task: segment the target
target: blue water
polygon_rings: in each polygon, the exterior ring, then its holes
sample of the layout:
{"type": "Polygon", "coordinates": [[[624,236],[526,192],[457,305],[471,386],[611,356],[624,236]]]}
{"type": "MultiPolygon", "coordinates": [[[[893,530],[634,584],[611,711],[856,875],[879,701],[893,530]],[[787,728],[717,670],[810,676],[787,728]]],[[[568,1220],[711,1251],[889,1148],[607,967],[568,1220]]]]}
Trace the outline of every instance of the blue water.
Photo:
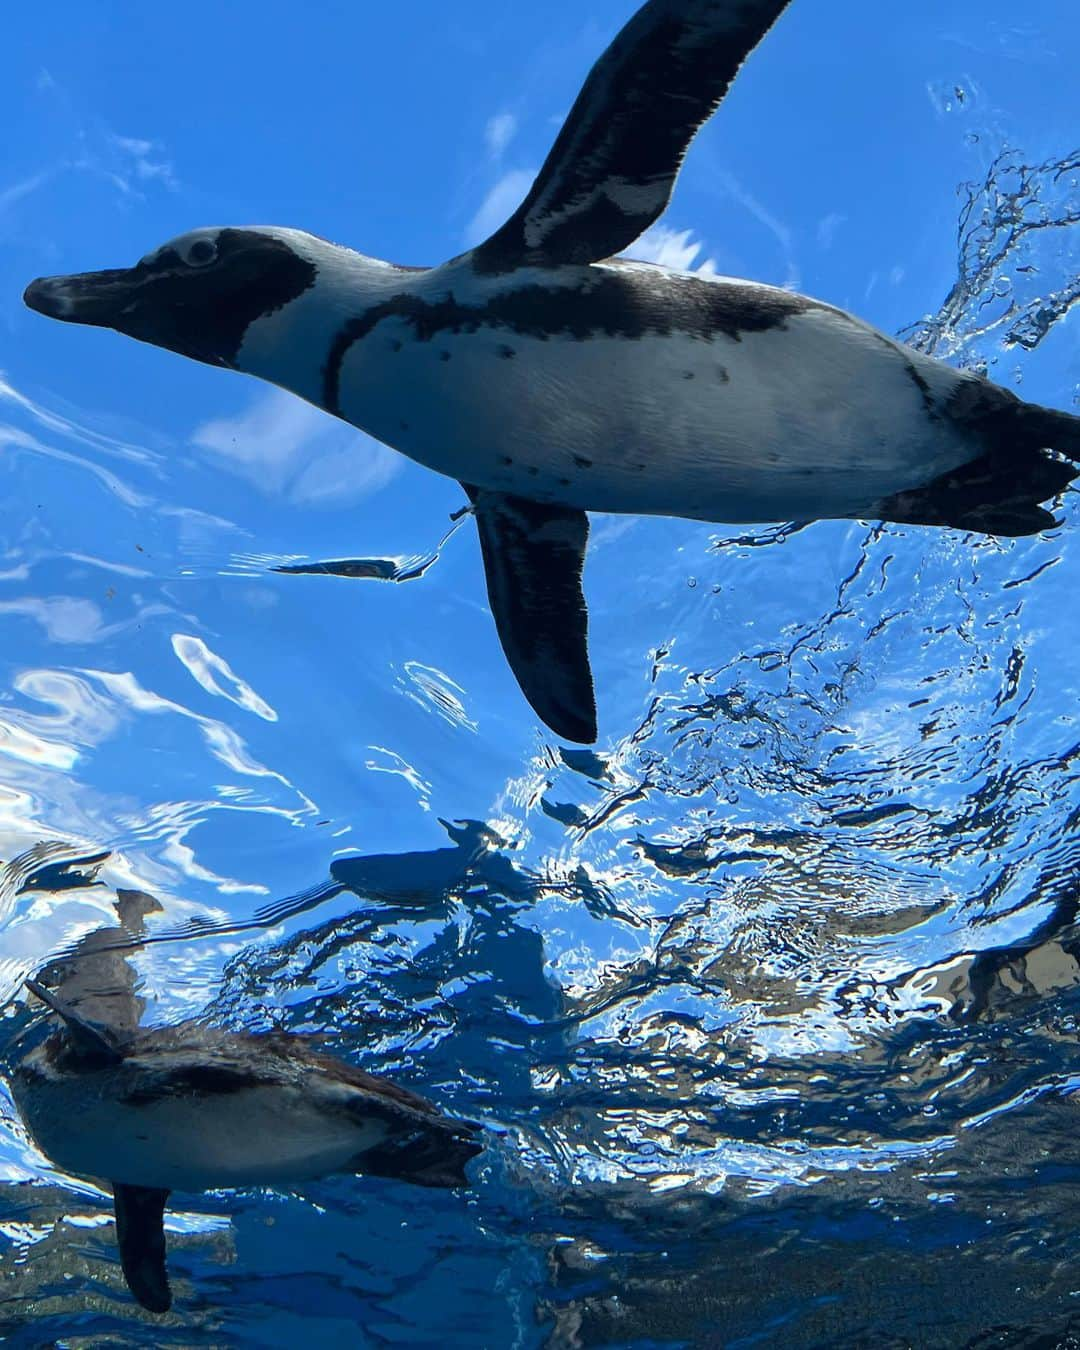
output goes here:
{"type": "MultiPolygon", "coordinates": [[[[0,1000],[14,1034],[23,976],[112,916],[116,886],[145,889],[162,903],[136,960],[149,1020],[313,1032],[333,1051],[489,1126],[470,1192],[442,1194],[373,1179],[331,1178],[290,1194],[238,1192],[178,1197],[167,1218],[174,1311],[158,1320],[135,1305],[121,1281],[107,1194],[52,1169],[0,1093],[0,1331],[11,1344],[742,1347],[1067,1345],[1080,1320],[1077,1222],[1080,984],[1080,568],[1075,494],[1063,502],[1063,527],[1036,539],[1001,541],[907,527],[827,523],[752,533],[669,521],[596,518],[587,575],[602,738],[595,752],[558,746],[532,719],[502,662],[486,607],[471,522],[450,529],[460,490],[419,470],[350,459],[348,433],[304,427],[304,453],[244,465],[148,413],[132,347],[84,348],[78,332],[25,337],[73,366],[42,371],[0,384],[0,620],[0,857],[55,839],[73,856],[111,850],[93,885],[0,891],[0,1000]],[[372,576],[290,575],[273,569],[352,557],[372,576]],[[82,353],[115,375],[107,398],[86,387],[82,353]]],[[[862,98],[894,79],[929,103],[936,140],[883,116],[875,144],[859,126],[804,165],[805,215],[780,234],[762,225],[783,189],[772,165],[738,226],[768,239],[758,270],[851,307],[949,361],[981,367],[1032,399],[1068,409],[1080,402],[1075,300],[1080,292],[1080,95],[1046,34],[1078,28],[1063,4],[1038,29],[964,3],[951,30],[886,64],[887,31],[854,75],[862,98]],[[832,196],[860,242],[835,245],[821,203],[832,196]]],[[[6,238],[0,276],[39,272],[26,231],[6,238]]],[[[162,360],[156,389],[195,390],[181,362],[162,360]]],[[[698,183],[708,180],[720,142],[703,141],[698,183]]],[[[731,113],[744,146],[751,101],[731,113]]]]}

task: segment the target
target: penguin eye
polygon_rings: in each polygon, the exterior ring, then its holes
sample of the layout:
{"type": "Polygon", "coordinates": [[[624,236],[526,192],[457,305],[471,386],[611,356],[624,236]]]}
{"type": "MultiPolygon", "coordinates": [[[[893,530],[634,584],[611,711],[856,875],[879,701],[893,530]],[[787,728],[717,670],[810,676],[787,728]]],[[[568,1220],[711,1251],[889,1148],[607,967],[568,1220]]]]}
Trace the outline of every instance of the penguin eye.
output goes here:
{"type": "Polygon", "coordinates": [[[211,263],[217,258],[217,247],[211,240],[203,238],[193,242],[187,251],[185,261],[189,266],[201,267],[211,263]]]}

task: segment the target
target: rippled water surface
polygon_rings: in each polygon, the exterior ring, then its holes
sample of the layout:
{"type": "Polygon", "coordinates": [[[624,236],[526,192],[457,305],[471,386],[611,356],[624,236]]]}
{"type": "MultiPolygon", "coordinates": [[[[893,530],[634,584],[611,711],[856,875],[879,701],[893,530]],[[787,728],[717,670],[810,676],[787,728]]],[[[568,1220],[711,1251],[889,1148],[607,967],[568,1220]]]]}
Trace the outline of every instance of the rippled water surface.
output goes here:
{"type": "MultiPolygon", "coordinates": [[[[595,751],[558,745],[534,722],[505,669],[487,613],[472,522],[451,523],[461,492],[288,400],[105,337],[50,327],[17,308],[20,286],[34,273],[116,262],[80,251],[78,203],[140,251],[205,216],[282,214],[288,199],[187,163],[133,170],[84,89],[60,103],[74,60],[45,17],[21,17],[17,96],[34,145],[63,155],[64,221],[56,184],[0,196],[5,376],[0,384],[0,856],[9,861],[43,840],[59,846],[6,873],[0,895],[0,987],[8,1045],[26,1022],[21,980],[113,915],[116,887],[139,888],[160,902],[135,953],[148,1021],[313,1032],[329,1049],[490,1127],[469,1193],[418,1192],[380,1179],[332,1178],[291,1193],[237,1192],[178,1197],[167,1219],[175,1308],[162,1320],[140,1310],[122,1284],[107,1193],[54,1171],[0,1095],[0,1328],[12,1344],[632,1346],[1063,1346],[1079,1325],[1080,989],[1080,515],[1069,493],[1054,532],[1002,541],[893,525],[827,523],[747,532],[668,521],[597,518],[587,574],[602,737],[595,751]]],[[[1080,402],[1080,87],[1074,79],[1080,20],[1070,4],[915,6],[906,14],[797,3],[694,150],[669,220],[719,266],[812,291],[1044,403],[1071,410],[1080,402]]],[[[323,229],[296,200],[285,217],[409,262],[453,253],[486,192],[535,163],[589,61],[632,6],[609,0],[586,25],[565,2],[566,46],[509,29],[494,5],[466,6],[455,38],[433,4],[408,40],[386,19],[384,58],[480,67],[491,106],[466,98],[453,175],[410,187],[436,217],[420,226],[388,217],[372,184],[323,229]],[[484,119],[503,108],[535,146],[482,168],[484,119]]],[[[272,108],[243,135],[280,137],[283,175],[302,155],[337,173],[340,144],[292,146],[272,108]]],[[[179,14],[140,19],[161,42],[179,14]]],[[[11,152],[15,188],[32,167],[11,152]]],[[[346,104],[374,116],[359,86],[346,104]]]]}

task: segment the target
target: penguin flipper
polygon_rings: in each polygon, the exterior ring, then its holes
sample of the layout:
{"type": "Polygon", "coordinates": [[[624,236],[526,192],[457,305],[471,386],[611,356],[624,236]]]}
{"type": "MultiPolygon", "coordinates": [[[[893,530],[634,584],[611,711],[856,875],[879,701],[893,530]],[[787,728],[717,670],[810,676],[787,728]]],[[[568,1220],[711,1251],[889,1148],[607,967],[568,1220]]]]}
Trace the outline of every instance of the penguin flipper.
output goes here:
{"type": "Polygon", "coordinates": [[[525,697],[539,717],[558,735],[577,742],[594,742],[597,736],[596,709],[587,645],[588,612],[581,584],[589,525],[584,510],[549,504],[462,484],[472,501],[478,527],[489,600],[502,648],[525,697]]]}
{"type": "Polygon", "coordinates": [[[695,133],[719,106],[744,61],[791,0],[650,0],[640,7],[597,60],[522,205],[488,240],[472,251],[473,264],[481,271],[499,272],[530,265],[584,264],[605,259],[629,246],[665,209],[686,150],[695,133]]]}
{"type": "Polygon", "coordinates": [[[114,1182],[113,1187],[117,1237],[124,1277],[132,1294],[142,1306],[155,1313],[164,1313],[171,1307],[172,1298],[166,1268],[166,1250],[163,1217],[169,1191],[114,1182]]]}
{"type": "Polygon", "coordinates": [[[99,1026],[84,1017],[35,980],[27,978],[25,982],[26,987],[54,1013],[63,1020],[74,1045],[86,1055],[112,1062],[119,1062],[124,1058],[123,1051],[110,1034],[108,1028],[99,1026]]]}

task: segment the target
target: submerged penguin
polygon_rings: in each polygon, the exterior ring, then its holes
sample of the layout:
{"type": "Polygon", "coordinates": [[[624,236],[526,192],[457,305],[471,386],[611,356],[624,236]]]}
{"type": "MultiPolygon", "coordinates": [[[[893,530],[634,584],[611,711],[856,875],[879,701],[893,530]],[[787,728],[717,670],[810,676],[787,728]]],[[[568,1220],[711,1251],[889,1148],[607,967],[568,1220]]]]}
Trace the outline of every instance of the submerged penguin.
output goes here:
{"type": "MultiPolygon", "coordinates": [[[[168,1028],[139,1029],[136,1005],[127,1016],[121,1006],[126,996],[134,1002],[134,974],[128,962],[118,985],[115,976],[116,951],[100,941],[86,955],[71,1004],[32,979],[26,985],[59,1019],[50,1036],[13,1060],[10,1074],[13,1097],[24,1123],[43,1153],[67,1173],[111,1182],[123,1274],[133,1295],[147,1309],[160,1313],[171,1307],[162,1217],[170,1192],[298,1183],[336,1172],[366,1173],[434,1187],[466,1186],[465,1163],[482,1151],[477,1126],[445,1117],[427,1099],[312,1048],[305,1037],[285,1033],[237,1034],[190,1023],[168,1028]],[[89,1015],[105,1008],[108,1022],[89,1015]]],[[[63,964],[70,972],[79,968],[78,953],[63,964]]],[[[124,934],[122,929],[103,929],[93,935],[124,934]]]]}
{"type": "Polygon", "coordinates": [[[585,743],[597,737],[582,576],[590,510],[680,516],[725,523],[870,518],[1010,535],[1033,534],[1056,523],[1043,505],[1075,478],[1080,460],[1080,418],[1022,402],[1012,393],[911,350],[831,305],[751,281],[697,276],[614,257],[662,215],[690,140],[719,104],[743,61],[786,8],[789,0],[647,0],[598,59],[524,202],[487,241],[439,267],[413,270],[378,261],[295,229],[213,227],[181,235],[130,268],[35,280],[24,293],[28,306],[57,319],[108,327],[205,362],[245,371],[284,387],[465,486],[477,520],[492,612],[509,663],[534,710],[560,736],[585,743]]]}

